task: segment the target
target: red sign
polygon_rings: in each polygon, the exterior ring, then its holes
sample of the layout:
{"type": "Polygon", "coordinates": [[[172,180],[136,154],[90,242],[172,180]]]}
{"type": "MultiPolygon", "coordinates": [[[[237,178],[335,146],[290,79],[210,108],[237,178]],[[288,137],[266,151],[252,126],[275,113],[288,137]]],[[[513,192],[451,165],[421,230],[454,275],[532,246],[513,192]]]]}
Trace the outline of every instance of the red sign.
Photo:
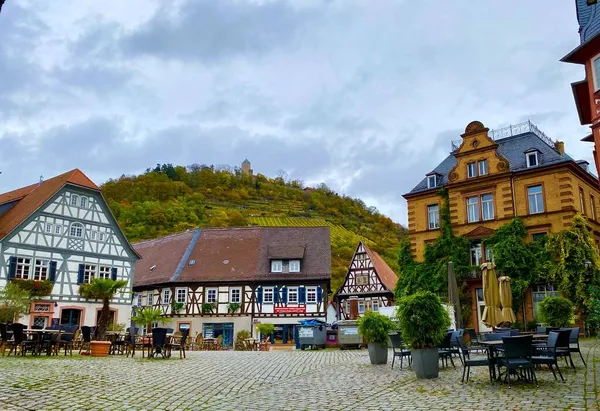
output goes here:
{"type": "Polygon", "coordinates": [[[305,314],[306,312],[306,308],[304,307],[274,307],[274,313],[285,314],[305,314]]]}

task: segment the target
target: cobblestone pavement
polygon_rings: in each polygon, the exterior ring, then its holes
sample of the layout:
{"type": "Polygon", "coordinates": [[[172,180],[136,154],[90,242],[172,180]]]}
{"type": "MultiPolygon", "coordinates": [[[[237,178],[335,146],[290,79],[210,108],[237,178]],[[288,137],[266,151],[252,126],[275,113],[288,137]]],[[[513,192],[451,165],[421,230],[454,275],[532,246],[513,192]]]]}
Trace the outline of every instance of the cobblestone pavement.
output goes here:
{"type": "Polygon", "coordinates": [[[370,365],[367,351],[348,351],[206,352],[190,352],[185,360],[177,358],[152,360],[117,356],[106,358],[71,357],[31,358],[0,357],[0,410],[257,410],[323,410],[466,409],[489,410],[524,409],[600,409],[598,366],[600,359],[600,345],[595,340],[582,343],[588,367],[584,368],[579,358],[575,359],[577,371],[563,367],[566,383],[557,382],[546,368],[538,372],[539,388],[519,382],[510,389],[503,384],[490,385],[485,368],[473,368],[470,383],[460,384],[462,369],[457,359],[457,369],[443,369],[438,380],[417,380],[412,369],[370,365]]]}

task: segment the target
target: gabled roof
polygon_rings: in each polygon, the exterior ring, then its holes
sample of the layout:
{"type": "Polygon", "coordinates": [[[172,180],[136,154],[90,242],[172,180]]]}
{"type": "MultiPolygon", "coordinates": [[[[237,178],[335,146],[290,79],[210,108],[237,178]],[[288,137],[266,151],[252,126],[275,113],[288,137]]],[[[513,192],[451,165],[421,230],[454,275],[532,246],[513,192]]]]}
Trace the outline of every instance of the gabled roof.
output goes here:
{"type": "Polygon", "coordinates": [[[394,272],[378,253],[372,250],[366,245],[363,243],[364,248],[370,258],[375,270],[381,281],[384,285],[389,291],[394,292],[398,278],[394,272]]]}
{"type": "Polygon", "coordinates": [[[99,187],[95,184],[84,174],[79,169],[75,169],[45,181],[8,192],[0,195],[0,204],[12,202],[19,200],[17,204],[0,217],[0,240],[5,237],[35,212],[49,200],[63,187],[68,184],[84,187],[100,192],[99,187]]]}

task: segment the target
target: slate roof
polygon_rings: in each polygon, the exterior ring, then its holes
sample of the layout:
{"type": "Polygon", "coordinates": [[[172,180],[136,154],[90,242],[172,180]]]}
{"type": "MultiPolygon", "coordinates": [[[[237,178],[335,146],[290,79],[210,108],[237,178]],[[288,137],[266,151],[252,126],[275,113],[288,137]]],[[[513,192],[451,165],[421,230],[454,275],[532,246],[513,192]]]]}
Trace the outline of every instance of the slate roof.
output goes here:
{"type": "MultiPolygon", "coordinates": [[[[539,165],[531,168],[541,168],[546,166],[564,162],[575,161],[567,154],[562,154],[539,138],[538,136],[531,132],[525,133],[500,139],[495,141],[498,145],[498,153],[508,160],[510,171],[517,172],[527,169],[525,152],[534,149],[538,151],[538,157],[539,165]]],[[[452,153],[441,162],[433,171],[441,176],[438,186],[440,187],[448,184],[448,174],[457,163],[456,156],[452,153]]],[[[427,185],[427,179],[423,178],[408,194],[416,193],[428,190],[427,185]]]]}
{"type": "Polygon", "coordinates": [[[247,227],[243,228],[209,228],[160,238],[132,245],[143,256],[142,260],[136,262],[134,273],[134,287],[144,287],[157,284],[202,282],[223,283],[242,281],[247,282],[271,280],[305,280],[316,279],[329,280],[331,276],[331,251],[329,227],[247,227]],[[270,273],[269,249],[274,249],[282,255],[297,255],[300,250],[304,250],[300,273],[270,273]],[[154,270],[149,270],[153,265],[157,265],[154,270]]]}
{"type": "Polygon", "coordinates": [[[588,5],[586,0],[576,0],[576,4],[577,16],[579,24],[580,44],[583,44],[600,33],[600,9],[598,4],[588,5]]]}

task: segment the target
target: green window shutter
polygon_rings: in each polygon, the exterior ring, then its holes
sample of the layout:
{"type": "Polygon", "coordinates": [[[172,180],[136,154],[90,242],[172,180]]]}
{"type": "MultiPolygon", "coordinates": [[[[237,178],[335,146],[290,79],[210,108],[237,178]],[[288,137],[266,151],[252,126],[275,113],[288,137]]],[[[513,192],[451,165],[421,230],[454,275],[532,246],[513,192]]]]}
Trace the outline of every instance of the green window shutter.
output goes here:
{"type": "Polygon", "coordinates": [[[49,268],[49,274],[48,278],[50,282],[55,283],[56,279],[57,262],[55,261],[50,261],[49,268]]]}
{"type": "Polygon", "coordinates": [[[17,262],[17,257],[13,256],[12,255],[9,259],[9,263],[8,278],[9,280],[15,278],[17,262]]]}

